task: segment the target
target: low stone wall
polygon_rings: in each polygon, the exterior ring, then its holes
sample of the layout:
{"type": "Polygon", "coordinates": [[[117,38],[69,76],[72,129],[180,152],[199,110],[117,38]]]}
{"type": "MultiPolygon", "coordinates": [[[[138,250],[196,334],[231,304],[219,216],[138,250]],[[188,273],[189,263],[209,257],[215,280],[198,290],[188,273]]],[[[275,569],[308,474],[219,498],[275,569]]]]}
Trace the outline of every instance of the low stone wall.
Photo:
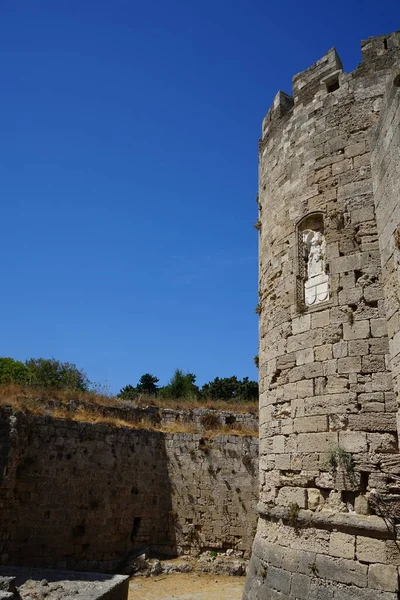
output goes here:
{"type": "Polygon", "coordinates": [[[200,550],[234,548],[248,555],[256,521],[258,454],[258,439],[235,436],[218,436],[211,441],[198,434],[169,434],[15,413],[3,408],[0,412],[0,557],[2,564],[42,566],[104,572],[123,569],[136,553],[144,551],[162,555],[172,555],[200,550]]]}
{"type": "Polygon", "coordinates": [[[107,575],[95,573],[66,571],[60,570],[25,568],[21,567],[0,567],[0,597],[3,590],[10,590],[10,599],[21,600],[46,600],[60,600],[77,595],[81,600],[127,600],[129,587],[129,577],[121,575],[107,575]]]}

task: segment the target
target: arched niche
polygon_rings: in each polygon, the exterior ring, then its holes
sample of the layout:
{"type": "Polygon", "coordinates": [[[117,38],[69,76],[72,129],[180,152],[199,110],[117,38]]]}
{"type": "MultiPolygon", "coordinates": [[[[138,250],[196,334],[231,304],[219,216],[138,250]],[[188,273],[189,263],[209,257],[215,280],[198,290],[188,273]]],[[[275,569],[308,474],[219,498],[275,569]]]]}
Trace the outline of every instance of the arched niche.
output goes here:
{"type": "Polygon", "coordinates": [[[297,223],[296,230],[298,250],[297,303],[299,308],[306,308],[316,306],[329,300],[329,277],[326,271],[326,242],[324,232],[324,216],[322,212],[314,212],[304,217],[297,223]]]}

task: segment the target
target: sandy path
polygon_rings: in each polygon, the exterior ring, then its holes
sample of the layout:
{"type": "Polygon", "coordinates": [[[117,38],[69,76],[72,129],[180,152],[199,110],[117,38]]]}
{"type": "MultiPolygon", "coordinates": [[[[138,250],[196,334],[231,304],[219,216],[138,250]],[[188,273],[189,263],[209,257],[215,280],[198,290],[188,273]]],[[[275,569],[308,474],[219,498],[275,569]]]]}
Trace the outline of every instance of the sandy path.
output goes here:
{"type": "Polygon", "coordinates": [[[130,585],[129,600],[241,600],[245,578],[191,573],[187,574],[178,574],[162,575],[152,578],[146,578],[138,577],[131,580],[130,585]]]}

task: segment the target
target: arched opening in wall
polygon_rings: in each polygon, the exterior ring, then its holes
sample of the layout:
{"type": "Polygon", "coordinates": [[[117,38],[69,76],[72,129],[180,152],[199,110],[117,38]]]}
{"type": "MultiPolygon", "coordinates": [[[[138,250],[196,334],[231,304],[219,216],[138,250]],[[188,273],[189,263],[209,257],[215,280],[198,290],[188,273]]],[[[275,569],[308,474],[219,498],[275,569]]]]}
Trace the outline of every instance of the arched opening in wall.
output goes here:
{"type": "Polygon", "coordinates": [[[329,277],[326,271],[326,242],[324,232],[324,220],[322,211],[309,214],[298,223],[296,228],[297,240],[297,283],[296,287],[297,301],[297,306],[299,311],[303,311],[310,307],[320,304],[329,300],[329,277]]]}
{"type": "Polygon", "coordinates": [[[394,78],[393,83],[393,85],[396,87],[400,87],[400,74],[399,74],[394,78]]]}

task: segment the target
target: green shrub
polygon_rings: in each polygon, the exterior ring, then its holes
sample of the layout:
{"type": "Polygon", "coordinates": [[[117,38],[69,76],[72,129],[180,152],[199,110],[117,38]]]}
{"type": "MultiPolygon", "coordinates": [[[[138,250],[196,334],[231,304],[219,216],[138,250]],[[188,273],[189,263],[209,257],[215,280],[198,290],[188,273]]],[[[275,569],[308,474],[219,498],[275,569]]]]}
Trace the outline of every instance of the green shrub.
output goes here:
{"type": "Polygon", "coordinates": [[[29,374],[27,366],[23,362],[15,360],[9,357],[0,357],[0,384],[15,384],[26,385],[29,381],[29,374]]]}

